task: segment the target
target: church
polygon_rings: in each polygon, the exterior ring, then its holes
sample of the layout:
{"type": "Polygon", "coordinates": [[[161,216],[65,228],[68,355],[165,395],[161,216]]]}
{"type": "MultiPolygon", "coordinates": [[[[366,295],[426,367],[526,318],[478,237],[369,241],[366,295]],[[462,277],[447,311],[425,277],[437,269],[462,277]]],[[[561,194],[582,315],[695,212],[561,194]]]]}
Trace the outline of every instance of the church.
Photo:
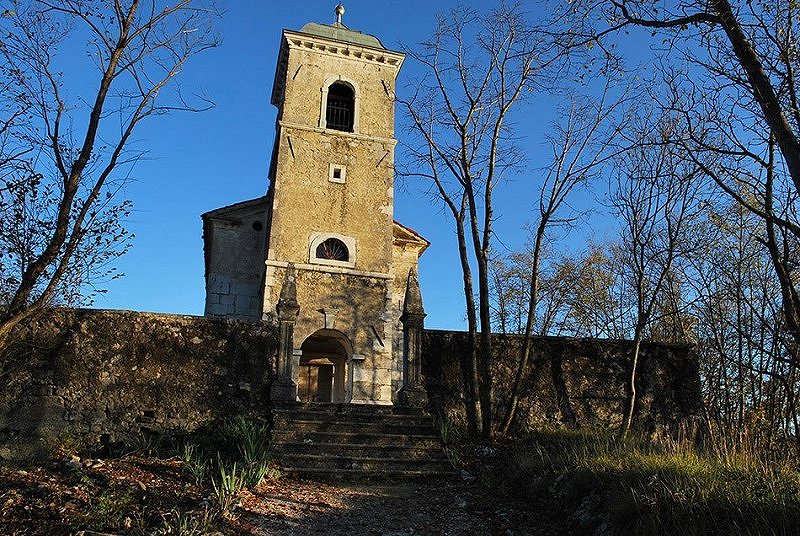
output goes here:
{"type": "Polygon", "coordinates": [[[298,31],[283,30],[270,102],[277,108],[276,132],[265,196],[203,213],[206,295],[205,316],[280,323],[289,327],[288,340],[283,332],[284,356],[278,355],[278,377],[284,367],[285,390],[277,398],[289,401],[377,404],[396,404],[409,366],[403,358],[404,336],[401,322],[407,292],[422,311],[416,272],[418,260],[429,244],[422,236],[393,219],[395,83],[405,55],[386,49],[376,37],[347,28],[342,22],[344,8],[339,4],[333,25],[308,23],[298,31]]]}

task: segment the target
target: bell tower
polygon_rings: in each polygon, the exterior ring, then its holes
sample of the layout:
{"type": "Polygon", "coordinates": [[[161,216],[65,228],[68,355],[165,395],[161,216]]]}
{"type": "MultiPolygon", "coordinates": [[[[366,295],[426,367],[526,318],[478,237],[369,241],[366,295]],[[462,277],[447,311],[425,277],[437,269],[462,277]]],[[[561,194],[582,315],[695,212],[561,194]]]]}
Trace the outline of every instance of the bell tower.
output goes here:
{"type": "MultiPolygon", "coordinates": [[[[341,21],[344,9],[340,4],[336,11],[337,19],[333,25],[306,24],[299,32],[284,30],[272,95],[272,104],[278,108],[276,139],[270,175],[272,206],[267,266],[290,262],[308,269],[318,268],[326,273],[350,273],[390,274],[393,203],[394,115],[394,85],[404,55],[386,50],[377,38],[348,29],[341,21]]],[[[271,292],[265,299],[265,311],[274,306],[271,292]]]]}
{"type": "Polygon", "coordinates": [[[308,23],[299,31],[283,30],[271,101],[278,109],[269,192],[270,206],[263,306],[264,315],[273,314],[290,264],[296,272],[297,300],[301,308],[295,328],[298,397],[310,402],[330,396],[331,401],[391,403],[396,386],[397,364],[393,354],[396,325],[393,297],[393,255],[394,87],[404,56],[386,49],[376,37],[348,29],[341,20],[345,9],[339,4],[333,25],[308,23]]]}
{"type": "Polygon", "coordinates": [[[403,333],[400,321],[407,282],[428,242],[415,232],[393,220],[395,81],[405,56],[387,49],[376,37],[352,30],[343,23],[344,6],[338,5],[333,24],[308,23],[298,31],[283,30],[271,101],[278,111],[267,195],[203,214],[206,261],[206,315],[256,320],[273,320],[281,324],[282,344],[279,357],[280,385],[275,391],[276,398],[309,402],[343,402],[389,404],[398,401],[403,379],[403,333]]]}

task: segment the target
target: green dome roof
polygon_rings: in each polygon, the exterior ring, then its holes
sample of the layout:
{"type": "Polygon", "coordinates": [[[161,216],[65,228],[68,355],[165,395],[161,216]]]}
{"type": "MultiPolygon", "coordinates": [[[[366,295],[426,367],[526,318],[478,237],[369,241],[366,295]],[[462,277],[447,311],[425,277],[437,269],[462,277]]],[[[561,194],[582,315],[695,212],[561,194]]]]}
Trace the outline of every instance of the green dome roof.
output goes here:
{"type": "Polygon", "coordinates": [[[374,36],[349,29],[342,25],[326,25],[314,23],[308,23],[301,28],[300,32],[307,34],[330,39],[341,42],[363,46],[384,50],[386,49],[379,40],[374,36]]]}

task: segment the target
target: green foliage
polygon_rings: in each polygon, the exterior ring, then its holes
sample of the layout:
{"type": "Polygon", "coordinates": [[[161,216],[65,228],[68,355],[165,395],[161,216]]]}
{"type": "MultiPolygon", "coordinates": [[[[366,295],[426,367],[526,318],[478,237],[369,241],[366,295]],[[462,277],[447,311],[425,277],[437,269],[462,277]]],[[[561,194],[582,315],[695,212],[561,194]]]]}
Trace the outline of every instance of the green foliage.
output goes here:
{"type": "Polygon", "coordinates": [[[208,468],[208,461],[200,454],[196,445],[192,444],[186,444],[181,452],[181,459],[185,468],[193,478],[195,484],[200,485],[205,478],[208,468]]]}
{"type": "Polygon", "coordinates": [[[136,501],[131,490],[105,490],[96,496],[90,496],[87,507],[83,516],[86,524],[91,527],[98,529],[105,529],[109,527],[121,527],[123,518],[135,507],[136,501]]]}
{"type": "Polygon", "coordinates": [[[212,531],[215,519],[215,517],[207,508],[200,513],[184,512],[174,509],[163,515],[163,521],[161,526],[152,534],[161,535],[168,535],[173,534],[183,536],[200,536],[205,535],[212,531]]]}
{"type": "Polygon", "coordinates": [[[217,462],[218,474],[216,478],[212,475],[212,500],[224,517],[233,517],[234,509],[239,493],[246,488],[246,476],[244,470],[238,470],[235,462],[228,470],[218,457],[217,462]]]}
{"type": "Polygon", "coordinates": [[[454,424],[447,415],[444,415],[435,417],[434,422],[442,442],[443,449],[449,461],[454,468],[459,468],[462,464],[462,456],[459,438],[463,435],[459,429],[454,424]]]}
{"type": "Polygon", "coordinates": [[[68,459],[74,456],[82,455],[86,449],[86,444],[85,439],[77,434],[73,433],[62,432],[57,439],[48,445],[49,457],[57,460],[68,459]]]}
{"type": "Polygon", "coordinates": [[[168,535],[189,536],[198,536],[210,534],[220,534],[218,524],[219,516],[207,508],[200,511],[183,511],[177,508],[173,508],[161,514],[160,524],[154,526],[149,523],[143,511],[136,514],[131,518],[127,518],[122,525],[127,529],[125,533],[134,536],[164,536],[168,535]]]}
{"type": "Polygon", "coordinates": [[[453,425],[447,415],[443,415],[435,418],[435,424],[438,430],[441,440],[444,445],[449,445],[452,443],[452,439],[453,425]]]}
{"type": "Polygon", "coordinates": [[[134,436],[131,446],[134,452],[140,453],[149,456],[157,455],[163,447],[163,443],[164,439],[162,434],[148,430],[141,430],[138,435],[134,436]]]}
{"type": "Polygon", "coordinates": [[[207,428],[194,436],[179,452],[185,469],[199,486],[210,472],[214,505],[224,517],[233,517],[238,494],[243,490],[255,488],[266,478],[280,478],[280,473],[274,466],[271,455],[272,445],[270,434],[267,426],[255,419],[241,416],[226,421],[220,426],[207,428]]]}
{"type": "Polygon", "coordinates": [[[524,490],[529,496],[545,498],[564,513],[586,510],[618,531],[628,534],[667,534],[688,535],[712,533],[764,533],[787,534],[793,532],[800,522],[800,473],[788,464],[766,464],[754,458],[724,458],[712,452],[699,451],[687,442],[652,443],[639,439],[621,440],[613,433],[593,431],[556,431],[534,433],[514,446],[509,474],[505,475],[504,485],[524,490]]]}

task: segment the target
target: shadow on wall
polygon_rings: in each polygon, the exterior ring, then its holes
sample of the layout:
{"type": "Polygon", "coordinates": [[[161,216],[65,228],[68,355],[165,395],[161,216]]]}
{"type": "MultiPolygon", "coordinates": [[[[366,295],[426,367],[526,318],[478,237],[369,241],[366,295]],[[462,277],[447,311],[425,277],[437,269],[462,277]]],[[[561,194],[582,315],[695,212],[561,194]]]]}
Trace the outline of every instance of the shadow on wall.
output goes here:
{"type": "MultiPolygon", "coordinates": [[[[362,356],[363,360],[351,361],[350,366],[354,368],[354,381],[350,387],[354,399],[390,401],[386,393],[381,390],[381,386],[391,386],[391,359],[383,360],[381,354],[385,352],[391,353],[392,338],[385,329],[384,320],[386,301],[386,281],[364,277],[351,277],[321,272],[299,271],[297,276],[305,288],[316,289],[312,300],[298,292],[298,301],[301,308],[300,316],[305,318],[303,328],[312,335],[324,327],[325,315],[314,311],[330,308],[337,312],[331,329],[341,331],[348,339],[355,353],[362,356]]],[[[308,338],[301,340],[296,338],[294,342],[296,348],[302,346],[308,338]]]]}
{"type": "MultiPolygon", "coordinates": [[[[531,356],[512,430],[517,432],[548,425],[618,427],[621,423],[627,398],[630,369],[630,341],[555,337],[534,337],[531,356]]],[[[650,434],[676,430],[687,421],[693,421],[703,414],[698,362],[691,345],[644,343],[639,365],[634,427],[638,430],[650,434]]],[[[460,358],[468,352],[466,332],[426,330],[423,337],[422,362],[432,414],[446,416],[454,423],[465,424],[460,358]]],[[[513,383],[522,336],[494,334],[494,368],[495,396],[493,414],[495,423],[502,418],[513,383]]]]}
{"type": "Polygon", "coordinates": [[[20,332],[0,397],[0,459],[40,458],[53,454],[65,444],[73,444],[83,450],[96,449],[107,443],[129,441],[153,432],[191,431],[213,420],[244,413],[266,413],[269,409],[269,387],[274,353],[277,346],[277,334],[271,325],[197,317],[118,311],[56,309],[20,332]]]}

